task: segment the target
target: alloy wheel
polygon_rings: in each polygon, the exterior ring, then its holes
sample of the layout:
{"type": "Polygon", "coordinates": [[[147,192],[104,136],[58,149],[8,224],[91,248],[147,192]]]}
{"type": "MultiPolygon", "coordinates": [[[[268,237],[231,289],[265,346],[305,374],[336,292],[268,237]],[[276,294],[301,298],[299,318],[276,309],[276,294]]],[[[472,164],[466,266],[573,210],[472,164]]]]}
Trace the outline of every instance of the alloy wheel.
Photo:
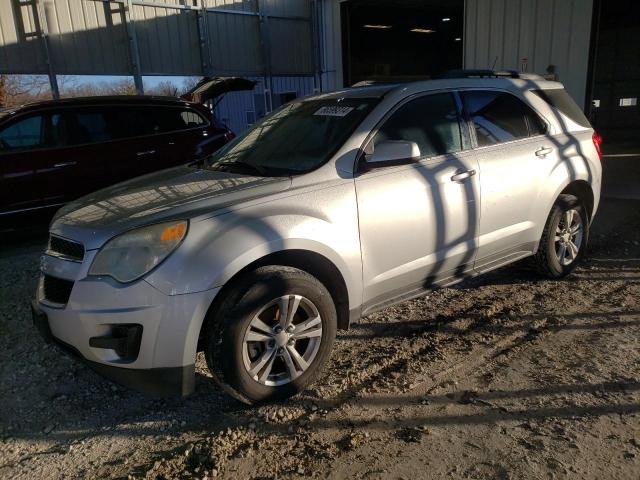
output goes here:
{"type": "Polygon", "coordinates": [[[559,261],[562,266],[568,266],[576,260],[583,241],[584,229],[581,216],[576,209],[572,209],[564,211],[557,226],[554,239],[556,255],[559,261]]]}
{"type": "Polygon", "coordinates": [[[254,380],[266,386],[280,386],[295,380],[309,368],[317,355],[322,340],[322,319],[316,306],[308,299],[300,295],[291,294],[277,298],[266,305],[253,317],[244,334],[242,353],[245,369],[254,380]]]}

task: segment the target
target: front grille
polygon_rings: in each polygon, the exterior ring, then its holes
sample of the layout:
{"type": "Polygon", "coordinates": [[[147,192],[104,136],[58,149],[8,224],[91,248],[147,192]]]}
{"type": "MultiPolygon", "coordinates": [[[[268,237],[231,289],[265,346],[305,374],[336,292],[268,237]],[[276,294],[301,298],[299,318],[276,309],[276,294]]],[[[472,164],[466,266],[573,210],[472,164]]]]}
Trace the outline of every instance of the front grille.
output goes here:
{"type": "Polygon", "coordinates": [[[82,244],[51,235],[49,239],[48,249],[47,252],[54,255],[68,258],[73,260],[82,261],[84,257],[85,250],[82,244]]]}
{"type": "Polygon", "coordinates": [[[62,279],[48,275],[43,275],[43,295],[45,300],[58,304],[65,304],[68,302],[74,283],[73,281],[62,279]]]}

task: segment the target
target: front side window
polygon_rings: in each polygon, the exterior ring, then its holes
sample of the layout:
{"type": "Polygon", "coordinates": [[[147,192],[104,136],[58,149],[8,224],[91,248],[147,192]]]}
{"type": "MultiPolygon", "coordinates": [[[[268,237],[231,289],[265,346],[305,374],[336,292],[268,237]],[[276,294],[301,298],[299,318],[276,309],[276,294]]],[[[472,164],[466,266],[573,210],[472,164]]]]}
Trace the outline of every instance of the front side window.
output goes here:
{"type": "Polygon", "coordinates": [[[270,176],[301,174],[315,169],[325,163],[344,143],[371,110],[378,100],[369,98],[335,98],[289,103],[260,120],[244,133],[208,159],[207,168],[270,176]]]}
{"type": "Polygon", "coordinates": [[[34,115],[14,122],[6,127],[0,129],[0,152],[7,152],[36,149],[44,146],[43,116],[39,115],[34,115]]]}
{"type": "Polygon", "coordinates": [[[395,111],[383,124],[373,138],[374,146],[382,142],[390,140],[401,140],[414,142],[418,145],[422,157],[429,157],[462,151],[462,136],[458,111],[454,97],[449,92],[424,96],[408,102],[395,111]]]}
{"type": "Polygon", "coordinates": [[[520,100],[508,93],[493,91],[471,91],[462,93],[464,104],[475,130],[478,146],[488,146],[528,137],[529,129],[527,117],[531,116],[532,128],[532,135],[539,134],[546,126],[533,111],[520,100]]]}

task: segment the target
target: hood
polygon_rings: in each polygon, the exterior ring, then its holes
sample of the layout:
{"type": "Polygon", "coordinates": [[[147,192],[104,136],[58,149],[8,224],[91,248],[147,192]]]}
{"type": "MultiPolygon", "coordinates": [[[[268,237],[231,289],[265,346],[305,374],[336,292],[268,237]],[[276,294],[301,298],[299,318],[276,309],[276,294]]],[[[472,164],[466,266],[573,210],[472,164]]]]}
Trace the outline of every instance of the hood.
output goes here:
{"type": "Polygon", "coordinates": [[[217,211],[229,206],[286,190],[291,186],[291,180],[287,177],[255,177],[224,172],[197,169],[184,166],[158,172],[115,185],[81,198],[61,208],[53,219],[50,229],[51,233],[82,242],[87,250],[97,249],[111,237],[134,227],[180,218],[185,219],[217,211]]]}
{"type": "Polygon", "coordinates": [[[229,92],[236,91],[253,90],[257,82],[239,77],[205,77],[194,87],[180,97],[182,99],[195,103],[204,103],[207,101],[229,92]]]}

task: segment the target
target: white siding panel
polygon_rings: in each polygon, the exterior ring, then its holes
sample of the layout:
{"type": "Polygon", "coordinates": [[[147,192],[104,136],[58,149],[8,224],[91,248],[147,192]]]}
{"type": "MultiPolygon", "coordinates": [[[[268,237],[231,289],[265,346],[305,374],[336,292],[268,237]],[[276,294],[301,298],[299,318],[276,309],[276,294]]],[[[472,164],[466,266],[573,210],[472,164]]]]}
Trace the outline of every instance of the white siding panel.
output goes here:
{"type": "Polygon", "coordinates": [[[42,46],[39,38],[35,34],[39,31],[35,22],[34,7],[30,5],[19,6],[14,2],[1,1],[0,6],[0,72],[13,73],[46,73],[46,63],[42,51],[42,46]]]}
{"type": "Polygon", "coordinates": [[[261,0],[261,5],[260,5],[262,12],[268,15],[291,17],[299,17],[308,18],[310,15],[310,0],[297,0],[293,1],[289,0],[261,0]]]}
{"type": "Polygon", "coordinates": [[[203,0],[205,8],[212,8],[228,10],[233,10],[245,12],[257,12],[257,4],[258,0],[203,0]]]}
{"type": "Polygon", "coordinates": [[[313,69],[313,57],[311,25],[310,21],[275,18],[268,19],[269,45],[271,53],[271,67],[274,75],[281,74],[312,73],[313,69]]]}
{"type": "Polygon", "coordinates": [[[320,79],[323,91],[332,91],[343,87],[342,52],[342,41],[340,9],[340,4],[338,0],[318,0],[319,17],[320,27],[320,68],[321,72],[320,79]]]}
{"type": "Polygon", "coordinates": [[[212,58],[213,71],[218,75],[250,75],[261,74],[264,70],[260,44],[259,27],[259,20],[257,16],[241,15],[207,12],[207,19],[209,36],[208,40],[212,58]]]}
{"type": "Polygon", "coordinates": [[[199,52],[199,36],[197,26],[197,13],[192,10],[185,10],[144,6],[134,6],[133,10],[142,74],[147,75],[161,74],[166,75],[202,75],[202,62],[199,52]]]}
{"type": "Polygon", "coordinates": [[[125,12],[123,4],[83,0],[44,0],[44,10],[49,30],[49,52],[57,73],[64,74],[127,74],[129,70],[128,42],[125,24],[125,12]]]}
{"type": "Polygon", "coordinates": [[[495,64],[496,69],[521,70],[522,59],[526,59],[527,71],[545,74],[548,66],[553,65],[560,81],[564,83],[568,91],[580,105],[584,105],[588,64],[592,9],[592,0],[466,0],[465,13],[465,68],[490,68],[495,64]]]}

